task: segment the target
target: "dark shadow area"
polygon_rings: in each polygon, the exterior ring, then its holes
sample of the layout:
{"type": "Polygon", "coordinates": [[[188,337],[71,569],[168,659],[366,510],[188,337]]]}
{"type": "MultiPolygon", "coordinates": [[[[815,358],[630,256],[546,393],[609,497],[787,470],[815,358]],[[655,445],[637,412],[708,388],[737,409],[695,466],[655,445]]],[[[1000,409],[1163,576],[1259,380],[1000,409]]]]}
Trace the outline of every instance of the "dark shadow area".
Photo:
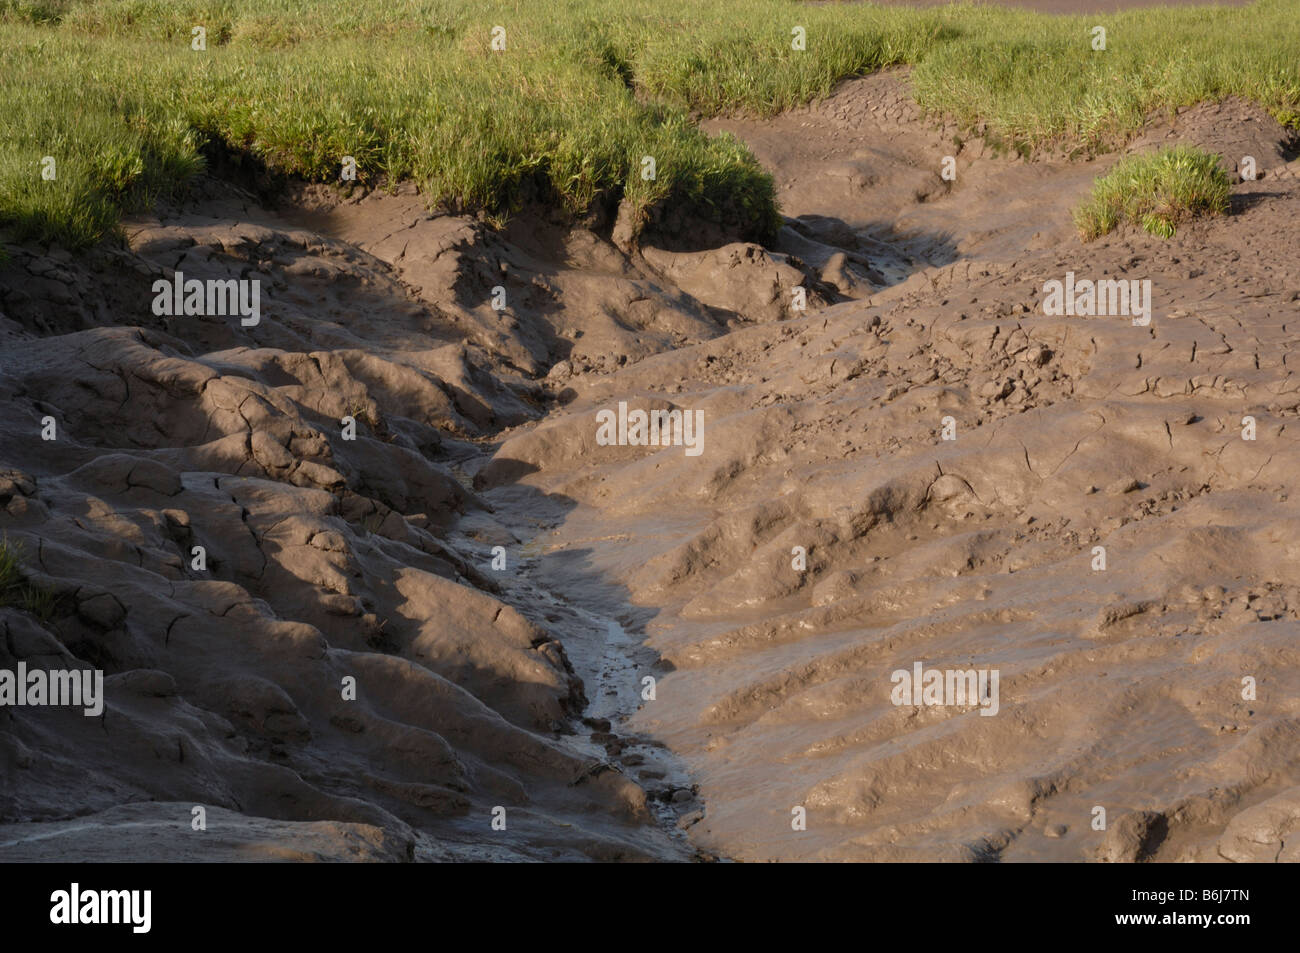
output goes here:
{"type": "Polygon", "coordinates": [[[1239,214],[1257,206],[1262,205],[1285,195],[1285,190],[1268,190],[1256,189],[1249,192],[1233,192],[1229,198],[1229,213],[1234,215],[1239,214]]]}

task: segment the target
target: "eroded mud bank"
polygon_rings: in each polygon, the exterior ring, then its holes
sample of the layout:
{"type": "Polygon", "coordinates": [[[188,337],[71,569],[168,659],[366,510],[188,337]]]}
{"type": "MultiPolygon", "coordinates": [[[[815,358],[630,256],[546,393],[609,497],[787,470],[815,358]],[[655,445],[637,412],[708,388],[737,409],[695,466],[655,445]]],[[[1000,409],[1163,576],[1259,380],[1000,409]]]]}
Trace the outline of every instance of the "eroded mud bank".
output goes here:
{"type": "Polygon", "coordinates": [[[574,229],[525,214],[500,234],[468,219],[431,215],[410,191],[351,196],[302,188],[271,209],[229,183],[210,181],[192,202],[128,224],[129,244],[81,255],[14,247],[0,274],[0,530],[21,546],[27,585],[52,597],[40,612],[0,608],[2,666],[98,667],[108,676],[102,717],[51,707],[0,711],[0,857],[190,857],[736,859],[1290,859],[1285,838],[1300,824],[1295,467],[1290,349],[1300,296],[1299,186],[1291,143],[1258,109],[1230,102],[1153,124],[1142,143],[1182,140],[1257,159],[1264,178],[1236,186],[1232,217],[1187,227],[1172,241],[1125,233],[1083,247],[1070,231],[1068,208],[1113,156],[1086,163],[1009,161],[925,126],[908,106],[901,77],[885,74],[847,84],[826,103],[764,123],[724,120],[775,171],[790,221],[776,245],[691,249],[688,235],[631,244],[615,222],[574,229]],[[1000,670],[1000,711],[892,704],[891,673],[915,664],[1000,670]],[[1042,314],[1042,287],[1067,275],[1151,281],[1152,321],[1042,314]],[[600,445],[595,414],[618,405],[704,413],[703,452],[600,445]],[[153,281],[185,276],[260,281],[261,320],[153,314],[153,281]],[[210,811],[203,846],[189,824],[195,804],[210,811]],[[956,150],[955,186],[935,174],[946,151],[956,150]],[[1108,809],[1109,830],[1091,830],[1094,807],[1108,809]],[[791,808],[806,809],[807,830],[791,830],[791,808]]]}

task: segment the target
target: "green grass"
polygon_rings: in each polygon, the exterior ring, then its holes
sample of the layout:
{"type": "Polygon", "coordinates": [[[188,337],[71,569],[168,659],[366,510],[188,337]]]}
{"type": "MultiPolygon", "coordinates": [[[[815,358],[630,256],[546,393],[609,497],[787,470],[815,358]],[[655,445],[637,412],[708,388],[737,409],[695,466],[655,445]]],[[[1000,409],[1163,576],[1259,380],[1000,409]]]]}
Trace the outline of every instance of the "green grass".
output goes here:
{"type": "Polygon", "coordinates": [[[121,214],[181,189],[204,165],[205,146],[213,142],[256,157],[278,173],[333,182],[344,154],[356,157],[362,181],[410,179],[446,208],[506,215],[531,198],[584,214],[595,203],[627,198],[644,217],[656,205],[674,204],[762,239],[779,223],[772,182],[739,141],[702,135],[694,119],[737,109],[764,116],[824,95],[844,76],[910,63],[917,101],[1023,153],[1057,142],[1090,151],[1121,140],[1150,112],[1236,94],[1259,102],[1286,125],[1300,127],[1300,43],[1295,0],[1262,0],[1246,8],[1146,9],[1108,16],[1058,17],[973,5],[917,10],[861,4],[806,5],[788,0],[391,0],[380,3],[342,3],[322,0],[0,0],[0,226],[9,238],[85,246],[112,231],[121,214]],[[1100,22],[1108,31],[1108,51],[1092,52],[1088,30],[1100,22]],[[191,28],[207,28],[207,51],[190,50],[191,28]],[[645,154],[656,159],[657,178],[647,182],[638,174],[645,154]],[[491,29],[506,27],[507,51],[491,51],[491,29]],[[790,49],[795,24],[807,29],[807,50],[790,49]],[[55,157],[57,179],[41,179],[42,157],[55,157]]]}
{"type": "Polygon", "coordinates": [[[21,567],[21,547],[6,537],[0,540],[0,607],[13,606],[33,614],[42,621],[46,621],[54,615],[58,607],[59,598],[53,591],[31,583],[24,574],[21,567]]]}
{"type": "Polygon", "coordinates": [[[1088,241],[1110,232],[1123,223],[1139,225],[1148,232],[1167,238],[1173,237],[1178,224],[1195,216],[1223,214],[1228,210],[1230,191],[1228,175],[1221,166],[1219,156],[1194,147],[1175,146],[1123,159],[1107,174],[1098,179],[1089,198],[1074,210],[1074,221],[1083,240],[1088,241]]]}

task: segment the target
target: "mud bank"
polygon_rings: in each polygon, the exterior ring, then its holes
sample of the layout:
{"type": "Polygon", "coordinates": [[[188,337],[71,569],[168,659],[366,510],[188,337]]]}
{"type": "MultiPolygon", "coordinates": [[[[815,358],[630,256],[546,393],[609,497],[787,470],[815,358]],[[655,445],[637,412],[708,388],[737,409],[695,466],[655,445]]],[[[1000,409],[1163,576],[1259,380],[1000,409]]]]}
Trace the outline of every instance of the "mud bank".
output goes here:
{"type": "Polygon", "coordinates": [[[23,585],[46,602],[0,608],[0,666],[95,667],[107,673],[103,716],[52,707],[0,709],[0,857],[420,859],[1292,860],[1286,837],[1300,825],[1300,578],[1296,566],[1291,326],[1300,310],[1299,187],[1293,142],[1259,109],[1233,102],[1154,123],[1133,149],[1178,140],[1257,160],[1264,177],[1236,185],[1231,217],[1187,226],[1171,242],[1127,232],[1081,246],[1067,211],[1113,156],[1086,163],[1013,161],[924,125],[908,105],[904,75],[852,80],[824,103],[764,123],[723,119],[775,173],[789,222],[772,249],[738,242],[698,252],[671,240],[633,247],[614,221],[582,229],[525,214],[500,233],[469,219],[428,214],[417,194],[300,189],[270,210],[228,182],[209,181],[192,202],[128,223],[128,244],[77,255],[11,246],[0,284],[0,532],[22,547],[23,585]],[[891,674],[917,664],[1000,671],[999,711],[892,703],[891,674]],[[1044,316],[1042,288],[1067,275],[1151,281],[1152,319],[1044,316]],[[633,409],[704,411],[704,452],[600,444],[595,415],[622,402],[633,409]],[[188,277],[261,282],[261,320],[153,314],[154,280],[188,277]],[[940,180],[936,158],[955,152],[957,182],[940,180]],[[193,807],[206,807],[207,831],[193,830],[193,807]]]}

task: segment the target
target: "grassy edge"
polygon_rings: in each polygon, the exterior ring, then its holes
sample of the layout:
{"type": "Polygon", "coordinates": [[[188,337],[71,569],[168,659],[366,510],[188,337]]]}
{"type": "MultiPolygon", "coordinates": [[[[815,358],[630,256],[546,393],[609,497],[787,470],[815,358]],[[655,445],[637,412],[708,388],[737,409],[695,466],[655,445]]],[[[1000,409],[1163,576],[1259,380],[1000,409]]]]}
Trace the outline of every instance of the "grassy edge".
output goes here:
{"type": "MultiPolygon", "coordinates": [[[[1024,155],[1063,142],[1087,152],[1121,143],[1153,111],[1231,95],[1251,95],[1284,124],[1300,128],[1300,83],[1296,67],[1247,30],[1222,55],[1238,65],[1234,74],[1191,57],[1176,67],[1142,63],[1142,50],[1162,51],[1143,24],[1176,24],[1181,44],[1210,30],[1226,10],[1136,11],[1111,17],[1113,53],[1095,54],[1086,47],[1085,20],[961,5],[919,11],[865,6],[800,7],[768,0],[737,0],[733,7],[703,2],[689,24],[640,1],[573,0],[571,21],[543,29],[525,19],[515,59],[493,58],[483,26],[513,6],[491,3],[476,22],[455,2],[439,5],[457,14],[409,49],[393,45],[397,21],[357,19],[358,38],[340,39],[326,4],[300,4],[303,18],[284,19],[276,0],[251,0],[249,10],[193,2],[112,4],[0,2],[0,23],[16,32],[0,41],[9,102],[29,104],[0,134],[22,156],[0,160],[0,214],[9,238],[83,247],[112,234],[122,213],[177,193],[202,170],[204,145],[214,142],[287,175],[336,182],[339,157],[356,154],[361,180],[414,180],[434,204],[452,211],[484,211],[498,222],[532,196],[580,215],[613,196],[631,202],[638,225],[655,209],[673,205],[714,221],[729,219],[746,238],[768,238],[781,222],[770,178],[741,143],[704,136],[690,118],[742,108],[763,116],[821,97],[847,76],[910,63],[914,95],[927,114],[952,117],[962,128],[1024,155]],[[197,60],[185,49],[186,21],[215,16],[212,48],[197,60]],[[770,22],[783,15],[807,22],[811,52],[792,52],[770,22]],[[33,176],[34,160],[61,144],[60,189],[33,176]],[[69,90],[65,78],[70,58],[104,74],[100,86],[69,90]],[[660,159],[657,180],[637,175],[646,154],[660,159]],[[1043,86],[1065,63],[1082,79],[1043,86]],[[447,61],[439,68],[426,61],[431,51],[447,61]],[[1100,100],[1078,92],[1110,89],[1100,100]]],[[[1264,33],[1281,0],[1262,0],[1232,13],[1264,33]]]]}

